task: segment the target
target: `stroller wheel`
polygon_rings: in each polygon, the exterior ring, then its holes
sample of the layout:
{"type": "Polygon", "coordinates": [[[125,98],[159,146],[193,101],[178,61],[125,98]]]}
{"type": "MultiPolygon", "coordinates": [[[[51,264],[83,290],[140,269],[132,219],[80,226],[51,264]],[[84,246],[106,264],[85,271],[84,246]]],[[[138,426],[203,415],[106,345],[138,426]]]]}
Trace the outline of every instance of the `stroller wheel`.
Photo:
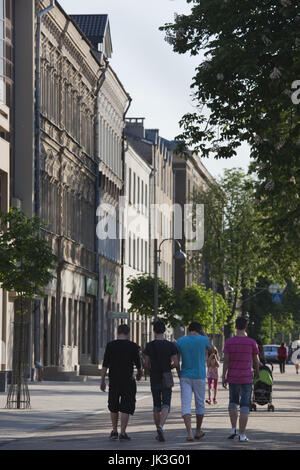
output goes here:
{"type": "Polygon", "coordinates": [[[268,407],[268,411],[270,411],[274,412],[275,409],[273,405],[269,405],[268,407]]]}
{"type": "Polygon", "coordinates": [[[251,404],[250,412],[251,411],[256,411],[257,408],[255,404],[251,404]]]}

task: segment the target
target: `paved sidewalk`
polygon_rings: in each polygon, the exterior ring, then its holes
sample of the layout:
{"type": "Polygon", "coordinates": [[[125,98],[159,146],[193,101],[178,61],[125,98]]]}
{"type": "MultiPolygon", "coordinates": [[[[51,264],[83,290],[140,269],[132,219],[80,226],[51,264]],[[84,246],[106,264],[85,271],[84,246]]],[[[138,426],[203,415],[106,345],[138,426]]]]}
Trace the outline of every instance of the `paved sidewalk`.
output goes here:
{"type": "MultiPolygon", "coordinates": [[[[80,418],[88,414],[93,414],[107,411],[107,393],[100,392],[100,377],[90,377],[87,382],[55,382],[51,381],[35,382],[29,382],[31,409],[23,410],[9,409],[5,409],[7,397],[7,393],[0,393],[0,446],[4,443],[13,440],[27,437],[33,433],[38,433],[45,429],[52,428],[66,422],[71,422],[80,418]]],[[[146,396],[150,397],[149,381],[143,381],[139,383],[137,398],[139,400],[146,396]]]]}
{"type": "Polygon", "coordinates": [[[93,379],[84,384],[54,383],[30,384],[32,407],[32,411],[8,410],[0,410],[1,429],[0,434],[0,450],[32,450],[40,449],[63,450],[98,450],[105,449],[113,452],[121,449],[132,450],[203,450],[217,449],[222,450],[244,449],[255,450],[300,450],[300,374],[296,375],[294,366],[288,364],[286,374],[281,374],[275,364],[274,371],[273,404],[276,412],[267,412],[267,406],[257,407],[257,411],[250,414],[247,434],[250,439],[248,443],[241,443],[237,440],[231,441],[227,439],[230,426],[227,409],[228,403],[228,392],[219,384],[218,405],[208,405],[203,424],[205,435],[203,439],[190,443],[186,442],[185,430],[180,413],[180,393],[178,385],[173,390],[172,407],[165,430],[166,443],[158,443],[155,439],[149,381],[138,383],[137,405],[136,412],[129,424],[128,433],[133,439],[129,442],[112,442],[108,439],[111,429],[110,419],[107,410],[107,394],[99,392],[99,379],[93,379]]]}

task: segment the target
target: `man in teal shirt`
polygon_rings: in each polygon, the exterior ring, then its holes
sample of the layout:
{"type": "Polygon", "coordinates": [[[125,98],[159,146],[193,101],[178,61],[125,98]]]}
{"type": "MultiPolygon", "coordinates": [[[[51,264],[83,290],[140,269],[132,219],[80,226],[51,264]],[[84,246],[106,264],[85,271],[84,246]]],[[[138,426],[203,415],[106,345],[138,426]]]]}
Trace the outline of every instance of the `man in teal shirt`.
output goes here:
{"type": "Polygon", "coordinates": [[[181,394],[181,400],[182,414],[187,432],[187,440],[191,441],[200,439],[205,435],[201,428],[205,411],[205,396],[206,374],[206,353],[210,346],[210,342],[203,332],[202,326],[196,322],[192,322],[188,329],[188,335],[178,339],[177,344],[177,348],[182,359],[180,378],[181,394]],[[195,437],[192,433],[191,416],[191,405],[193,392],[195,397],[196,413],[197,427],[195,437]]]}

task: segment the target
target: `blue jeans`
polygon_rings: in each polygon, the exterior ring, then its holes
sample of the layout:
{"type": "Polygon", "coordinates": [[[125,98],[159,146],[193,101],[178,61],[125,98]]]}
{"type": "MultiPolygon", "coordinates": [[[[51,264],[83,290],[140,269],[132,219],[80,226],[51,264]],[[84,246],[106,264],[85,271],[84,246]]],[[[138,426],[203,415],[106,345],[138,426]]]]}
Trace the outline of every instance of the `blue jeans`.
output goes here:
{"type": "Polygon", "coordinates": [[[172,393],[172,388],[164,388],[159,384],[151,384],[151,389],[153,400],[153,406],[154,404],[153,411],[156,412],[160,412],[162,408],[166,408],[170,410],[171,397],[172,393]]]}
{"type": "Polygon", "coordinates": [[[235,384],[229,383],[229,408],[236,408],[240,405],[240,412],[245,413],[249,413],[250,409],[251,396],[252,390],[252,383],[246,384],[235,384]]]}

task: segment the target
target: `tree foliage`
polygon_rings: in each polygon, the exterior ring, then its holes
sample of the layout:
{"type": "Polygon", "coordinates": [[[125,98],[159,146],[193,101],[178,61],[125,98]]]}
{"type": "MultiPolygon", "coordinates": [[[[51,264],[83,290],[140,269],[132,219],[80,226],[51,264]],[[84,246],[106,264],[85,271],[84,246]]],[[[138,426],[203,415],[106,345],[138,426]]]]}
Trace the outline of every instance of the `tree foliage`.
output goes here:
{"type": "Polygon", "coordinates": [[[0,282],[5,290],[10,291],[15,291],[17,295],[32,301],[35,295],[43,296],[43,287],[49,283],[53,277],[51,272],[55,267],[54,263],[56,259],[49,244],[39,236],[40,220],[36,217],[32,218],[28,218],[26,214],[13,207],[8,213],[0,213],[0,282]]]}
{"type": "Polygon", "coordinates": [[[268,291],[268,287],[272,282],[267,279],[259,279],[256,288],[249,291],[244,291],[243,296],[243,310],[249,317],[249,323],[248,332],[251,337],[257,338],[261,338],[265,344],[270,344],[272,338],[278,344],[283,340],[288,343],[290,336],[292,340],[299,338],[300,328],[300,292],[295,283],[290,280],[285,283],[286,287],[283,294],[281,304],[274,304],[272,301],[272,296],[268,291]],[[273,326],[273,338],[271,336],[271,319],[273,326]]]}
{"type": "MultiPolygon", "coordinates": [[[[130,277],[126,285],[129,292],[129,301],[131,305],[129,312],[134,313],[154,319],[154,278],[149,275],[140,275],[139,277],[130,277]]],[[[158,317],[171,326],[176,327],[180,322],[176,316],[175,307],[175,291],[166,284],[162,279],[158,278],[158,317]]]]}
{"type": "MultiPolygon", "coordinates": [[[[206,289],[204,285],[198,285],[192,282],[192,284],[184,288],[178,295],[176,308],[180,317],[182,318],[182,324],[186,326],[193,321],[198,321],[207,333],[212,333],[213,329],[213,293],[212,289],[206,289]]],[[[222,334],[225,320],[229,313],[229,309],[228,305],[224,299],[220,294],[215,294],[215,334],[222,334]]]]}
{"type": "MultiPolygon", "coordinates": [[[[186,287],[181,291],[176,291],[168,286],[164,281],[159,278],[158,297],[158,304],[159,308],[158,317],[163,320],[169,325],[173,327],[179,326],[188,326],[191,321],[197,321],[201,323],[204,329],[208,332],[212,332],[213,318],[213,293],[211,289],[206,289],[204,285],[198,285],[194,283],[186,287]]],[[[142,275],[129,278],[126,286],[129,292],[130,312],[134,313],[154,319],[154,278],[147,275],[142,275]]],[[[216,294],[215,299],[215,333],[222,333],[225,319],[229,312],[228,305],[220,294],[216,294]]]]}
{"type": "Polygon", "coordinates": [[[192,6],[190,15],[176,15],[175,21],[160,28],[166,32],[166,39],[177,53],[189,53],[200,58],[192,84],[191,83],[196,111],[185,115],[180,122],[183,132],[177,139],[204,156],[213,156],[217,158],[229,158],[235,155],[239,146],[245,141],[250,147],[251,165],[250,170],[256,174],[256,196],[269,240],[274,252],[281,253],[280,273],[286,276],[299,276],[300,257],[299,253],[300,229],[300,112],[299,99],[295,101],[294,81],[300,80],[300,4],[291,0],[187,0],[192,6]]]}
{"type": "Polygon", "coordinates": [[[224,176],[218,180],[217,184],[209,183],[208,188],[194,194],[193,198],[194,202],[204,204],[205,224],[205,238],[202,250],[198,252],[194,252],[189,260],[189,269],[194,272],[197,270],[201,271],[203,263],[207,266],[211,282],[214,278],[218,285],[225,287],[221,290],[225,296],[228,285],[233,289],[233,293],[227,297],[231,307],[231,312],[228,318],[229,324],[235,316],[237,302],[242,298],[242,289],[256,287],[257,279],[261,276],[267,276],[267,273],[273,273],[277,270],[277,266],[271,255],[269,245],[262,226],[256,204],[252,180],[240,169],[225,170],[224,176]]]}

